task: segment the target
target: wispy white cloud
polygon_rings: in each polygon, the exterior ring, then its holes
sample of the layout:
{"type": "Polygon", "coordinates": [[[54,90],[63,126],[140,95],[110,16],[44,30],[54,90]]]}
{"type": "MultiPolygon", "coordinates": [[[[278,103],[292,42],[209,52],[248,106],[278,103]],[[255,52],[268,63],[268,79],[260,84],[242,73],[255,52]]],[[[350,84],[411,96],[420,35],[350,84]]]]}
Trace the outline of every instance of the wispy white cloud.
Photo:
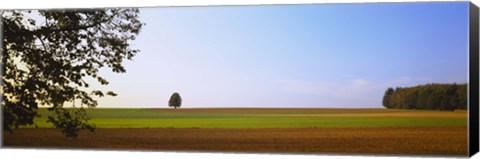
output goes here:
{"type": "Polygon", "coordinates": [[[315,80],[284,79],[278,79],[273,81],[277,88],[284,93],[288,93],[294,96],[302,96],[307,99],[314,101],[320,106],[326,105],[329,106],[338,106],[342,107],[351,106],[380,106],[384,91],[389,87],[404,86],[414,84],[419,81],[412,77],[402,76],[403,77],[394,78],[390,80],[386,80],[382,82],[378,82],[373,79],[357,78],[353,78],[341,81],[315,80]],[[372,105],[372,103],[377,103],[376,105],[372,105]]]}
{"type": "Polygon", "coordinates": [[[402,77],[396,78],[389,81],[387,82],[390,84],[398,84],[396,85],[401,84],[406,84],[413,81],[413,79],[411,77],[403,76],[402,77]]]}
{"type": "Polygon", "coordinates": [[[344,74],[340,74],[340,76],[351,78],[356,77],[354,75],[345,73],[344,74]]]}
{"type": "Polygon", "coordinates": [[[274,82],[278,87],[279,90],[285,93],[289,93],[296,96],[299,96],[303,95],[303,98],[307,98],[309,100],[314,101],[320,106],[326,105],[327,106],[373,106],[366,103],[372,103],[372,101],[377,101],[381,96],[378,92],[379,87],[374,83],[366,79],[360,78],[349,79],[351,80],[341,81],[314,80],[310,81],[306,80],[288,79],[284,79],[274,80],[274,82]]]}
{"type": "Polygon", "coordinates": [[[273,81],[275,85],[276,85],[283,91],[294,93],[304,93],[308,94],[313,93],[317,94],[318,93],[327,92],[337,87],[337,84],[333,82],[325,81],[310,81],[306,80],[288,79],[278,79],[273,81]]]}
{"type": "Polygon", "coordinates": [[[337,81],[315,80],[310,80],[312,81],[307,80],[287,79],[280,79],[274,80],[274,83],[278,85],[282,90],[298,93],[326,92],[330,93],[335,92],[341,92],[345,91],[346,92],[351,91],[356,89],[363,90],[373,84],[369,81],[361,78],[352,79],[345,82],[337,81]]]}
{"type": "Polygon", "coordinates": [[[362,87],[368,85],[370,82],[364,79],[355,79],[351,80],[350,84],[354,87],[362,87]]]}
{"type": "Polygon", "coordinates": [[[372,91],[374,91],[377,87],[375,84],[368,80],[360,78],[355,78],[357,79],[351,79],[344,83],[340,83],[338,88],[333,93],[337,96],[343,99],[348,100],[364,100],[368,98],[372,98],[369,96],[372,96],[372,91]]]}
{"type": "Polygon", "coordinates": [[[381,83],[381,86],[386,87],[404,87],[413,86],[421,84],[425,84],[430,83],[437,80],[432,80],[431,78],[421,77],[399,76],[401,77],[399,77],[388,80],[385,81],[387,82],[381,83]]]}

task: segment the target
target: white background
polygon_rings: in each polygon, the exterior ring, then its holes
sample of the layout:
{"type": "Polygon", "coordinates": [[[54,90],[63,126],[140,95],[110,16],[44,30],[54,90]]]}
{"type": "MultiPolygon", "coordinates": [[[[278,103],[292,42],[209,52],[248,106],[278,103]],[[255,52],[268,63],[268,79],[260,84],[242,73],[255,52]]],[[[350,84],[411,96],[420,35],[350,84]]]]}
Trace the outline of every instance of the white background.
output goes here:
{"type": "MultiPolygon", "coordinates": [[[[18,149],[8,149],[2,148],[0,151],[0,158],[45,158],[54,159],[58,158],[67,159],[103,158],[122,159],[164,158],[167,159],[187,158],[208,159],[222,159],[226,158],[239,159],[249,158],[250,159],[268,158],[277,159],[298,158],[300,159],[335,158],[420,158],[421,157],[402,156],[404,157],[390,156],[373,156],[365,155],[361,156],[329,155],[315,155],[271,154],[256,154],[234,153],[204,153],[182,152],[161,152],[117,151],[59,150],[18,149]]],[[[0,3],[0,9],[39,9],[64,8],[121,7],[142,7],[165,6],[191,6],[214,5],[236,5],[259,4],[273,4],[326,3],[353,3],[376,2],[411,2],[428,1],[426,0],[338,0],[232,0],[228,1],[214,0],[181,0],[183,1],[169,0],[158,1],[150,0],[116,0],[112,1],[104,0],[66,0],[62,1],[54,0],[3,0],[0,3]]],[[[477,6],[480,5],[480,0],[472,0],[477,6]]],[[[473,158],[480,158],[478,154],[473,158]]],[[[433,0],[436,1],[447,1],[445,0],[433,0]]]]}

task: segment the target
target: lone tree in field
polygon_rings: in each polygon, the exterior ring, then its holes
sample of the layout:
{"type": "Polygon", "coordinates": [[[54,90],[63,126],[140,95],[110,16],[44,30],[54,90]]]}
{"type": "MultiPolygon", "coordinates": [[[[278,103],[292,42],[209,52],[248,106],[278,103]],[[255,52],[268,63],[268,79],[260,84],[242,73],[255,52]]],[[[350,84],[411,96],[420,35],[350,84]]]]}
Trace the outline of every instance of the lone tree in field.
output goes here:
{"type": "Polygon", "coordinates": [[[175,92],[171,95],[168,105],[169,103],[169,107],[174,107],[175,110],[176,108],[181,106],[182,100],[180,95],[178,94],[180,93],[175,92]]]}
{"type": "Polygon", "coordinates": [[[115,96],[115,92],[94,89],[90,92],[85,91],[89,86],[85,79],[96,79],[101,85],[107,85],[108,81],[99,75],[99,69],[107,68],[116,73],[123,73],[127,70],[121,65],[124,60],[131,60],[139,50],[131,49],[129,44],[139,33],[144,24],[139,21],[139,11],[135,9],[109,9],[93,10],[83,9],[81,10],[57,10],[19,11],[13,10],[0,12],[1,19],[0,28],[3,32],[3,39],[0,43],[0,71],[3,75],[1,80],[2,104],[3,113],[2,118],[3,130],[9,132],[21,126],[35,125],[34,118],[39,117],[38,106],[48,106],[53,115],[47,116],[47,122],[52,123],[55,128],[59,128],[68,137],[76,137],[78,132],[83,129],[94,131],[95,126],[90,122],[83,105],[90,108],[97,106],[97,102],[92,96],[102,97],[106,95],[115,96]],[[81,108],[63,108],[66,103],[74,103],[80,101],[81,108]]]}

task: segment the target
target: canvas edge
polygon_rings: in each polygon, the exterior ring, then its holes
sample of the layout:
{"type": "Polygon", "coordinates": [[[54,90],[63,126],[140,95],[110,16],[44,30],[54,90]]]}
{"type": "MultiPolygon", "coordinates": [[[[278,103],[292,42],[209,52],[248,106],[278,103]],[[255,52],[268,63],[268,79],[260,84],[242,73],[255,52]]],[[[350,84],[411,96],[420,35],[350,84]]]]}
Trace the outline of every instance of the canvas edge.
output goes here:
{"type": "Polygon", "coordinates": [[[471,157],[479,151],[479,89],[479,29],[479,8],[471,2],[469,4],[469,88],[468,92],[469,96],[468,101],[468,137],[469,156],[471,157]]]}

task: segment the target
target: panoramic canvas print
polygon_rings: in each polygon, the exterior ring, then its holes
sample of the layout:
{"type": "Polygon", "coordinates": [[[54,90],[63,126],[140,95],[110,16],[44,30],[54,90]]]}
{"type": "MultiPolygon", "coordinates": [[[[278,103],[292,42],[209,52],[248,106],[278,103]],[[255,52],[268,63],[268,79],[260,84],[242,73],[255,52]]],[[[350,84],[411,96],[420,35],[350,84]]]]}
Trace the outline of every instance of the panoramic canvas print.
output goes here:
{"type": "Polygon", "coordinates": [[[2,19],[2,46],[1,69],[3,147],[13,148],[129,150],[264,153],[408,155],[443,156],[464,156],[468,154],[467,118],[469,2],[428,2],[421,3],[304,4],[298,5],[221,6],[42,10],[4,10],[0,12],[2,19]]]}

